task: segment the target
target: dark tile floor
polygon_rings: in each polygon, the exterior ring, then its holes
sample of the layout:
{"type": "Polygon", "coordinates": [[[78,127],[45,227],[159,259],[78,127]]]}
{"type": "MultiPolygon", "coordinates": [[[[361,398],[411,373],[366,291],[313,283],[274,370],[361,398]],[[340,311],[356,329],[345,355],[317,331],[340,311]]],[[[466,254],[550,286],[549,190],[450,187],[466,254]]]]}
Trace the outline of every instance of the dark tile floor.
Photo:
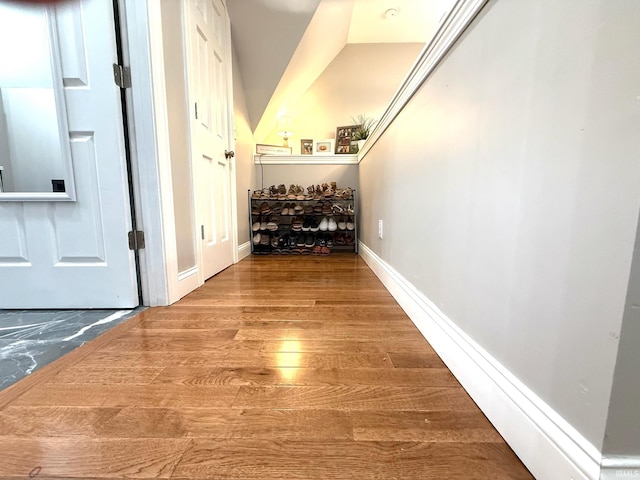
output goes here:
{"type": "Polygon", "coordinates": [[[0,310],[0,389],[4,389],[43,366],[55,360],[86,342],[91,340],[141,311],[144,307],[131,310],[0,310]]]}

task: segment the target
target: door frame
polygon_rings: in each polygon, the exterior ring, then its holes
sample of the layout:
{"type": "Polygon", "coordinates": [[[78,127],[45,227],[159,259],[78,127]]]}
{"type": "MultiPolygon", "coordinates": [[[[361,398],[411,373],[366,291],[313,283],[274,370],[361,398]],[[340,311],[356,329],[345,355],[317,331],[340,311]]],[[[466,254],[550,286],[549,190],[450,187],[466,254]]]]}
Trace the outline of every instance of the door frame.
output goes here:
{"type": "MultiPolygon", "coordinates": [[[[143,303],[147,306],[157,306],[170,305],[186,294],[184,284],[180,286],[176,248],[176,230],[174,215],[170,151],[168,138],[169,130],[165,91],[164,58],[160,0],[117,0],[120,6],[123,55],[127,64],[131,66],[132,87],[126,92],[129,119],[133,178],[134,204],[139,226],[145,232],[145,248],[140,251],[140,273],[143,303]]],[[[238,256],[236,178],[236,163],[233,157],[231,164],[231,205],[233,260],[237,264],[238,256]]],[[[229,148],[235,150],[233,111],[232,107],[230,111],[229,148]]],[[[232,91],[233,87],[231,71],[229,71],[229,102],[233,103],[232,91]]],[[[192,290],[203,282],[199,281],[198,285],[187,285],[192,290]]]]}

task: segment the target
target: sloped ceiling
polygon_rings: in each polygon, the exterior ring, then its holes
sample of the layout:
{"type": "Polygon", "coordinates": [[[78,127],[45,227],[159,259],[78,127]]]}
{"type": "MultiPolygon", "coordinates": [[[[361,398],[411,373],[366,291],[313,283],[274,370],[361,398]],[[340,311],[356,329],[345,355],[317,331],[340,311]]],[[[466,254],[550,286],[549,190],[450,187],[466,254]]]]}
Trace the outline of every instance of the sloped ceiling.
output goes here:
{"type": "Polygon", "coordinates": [[[227,7],[231,22],[231,33],[245,90],[247,106],[251,127],[255,129],[266,107],[321,0],[228,0],[227,7]]]}
{"type": "Polygon", "coordinates": [[[358,43],[425,43],[430,40],[455,0],[227,0],[232,30],[232,37],[245,90],[250,124],[256,138],[265,138],[272,130],[278,116],[290,110],[347,44],[358,43]],[[384,14],[390,9],[395,9],[395,15],[384,14]]]}

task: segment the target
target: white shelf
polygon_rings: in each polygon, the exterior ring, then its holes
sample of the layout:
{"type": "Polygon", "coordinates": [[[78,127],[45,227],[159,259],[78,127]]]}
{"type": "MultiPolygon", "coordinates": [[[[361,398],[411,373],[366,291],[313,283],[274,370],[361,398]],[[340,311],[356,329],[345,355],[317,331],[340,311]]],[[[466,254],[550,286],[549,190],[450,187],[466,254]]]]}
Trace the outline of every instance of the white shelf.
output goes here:
{"type": "Polygon", "coordinates": [[[254,155],[254,163],[265,165],[354,165],[358,164],[358,159],[357,155],[345,154],[334,154],[330,155],[271,155],[254,155]]]}

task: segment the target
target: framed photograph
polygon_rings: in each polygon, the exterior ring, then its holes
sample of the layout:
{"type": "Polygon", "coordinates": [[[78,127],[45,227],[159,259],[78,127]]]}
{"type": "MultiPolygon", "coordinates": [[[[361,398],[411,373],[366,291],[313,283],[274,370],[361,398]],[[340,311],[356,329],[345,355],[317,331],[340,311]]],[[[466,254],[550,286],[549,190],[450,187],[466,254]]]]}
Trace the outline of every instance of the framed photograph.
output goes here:
{"type": "Polygon", "coordinates": [[[292,155],[292,147],[287,147],[272,145],[256,144],[256,154],[261,155],[259,154],[268,155],[292,155]]]}
{"type": "Polygon", "coordinates": [[[335,143],[334,139],[327,139],[323,140],[313,141],[313,155],[332,155],[334,151],[334,145],[335,143]]]}
{"type": "Polygon", "coordinates": [[[314,153],[313,144],[314,143],[312,139],[301,139],[301,146],[300,151],[302,155],[311,155],[314,153]]]}
{"type": "Polygon", "coordinates": [[[350,126],[345,126],[337,127],[336,132],[336,154],[350,154],[350,147],[354,132],[358,126],[356,125],[352,125],[350,126]]]}

